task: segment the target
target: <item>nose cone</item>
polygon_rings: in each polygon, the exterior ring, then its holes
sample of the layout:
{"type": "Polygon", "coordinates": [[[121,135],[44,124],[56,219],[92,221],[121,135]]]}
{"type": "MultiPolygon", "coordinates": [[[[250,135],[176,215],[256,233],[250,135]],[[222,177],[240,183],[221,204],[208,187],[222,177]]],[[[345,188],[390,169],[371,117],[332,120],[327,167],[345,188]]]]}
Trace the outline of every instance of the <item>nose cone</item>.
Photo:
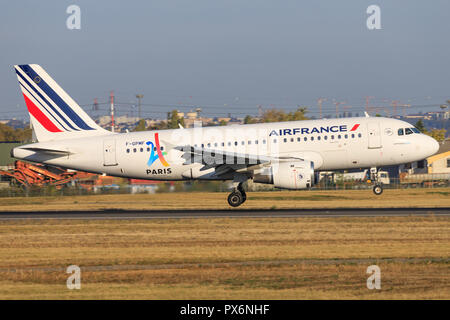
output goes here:
{"type": "Polygon", "coordinates": [[[429,138],[428,145],[429,152],[430,152],[429,156],[431,156],[435,154],[439,149],[439,144],[434,138],[430,137],[427,138],[429,138]]]}

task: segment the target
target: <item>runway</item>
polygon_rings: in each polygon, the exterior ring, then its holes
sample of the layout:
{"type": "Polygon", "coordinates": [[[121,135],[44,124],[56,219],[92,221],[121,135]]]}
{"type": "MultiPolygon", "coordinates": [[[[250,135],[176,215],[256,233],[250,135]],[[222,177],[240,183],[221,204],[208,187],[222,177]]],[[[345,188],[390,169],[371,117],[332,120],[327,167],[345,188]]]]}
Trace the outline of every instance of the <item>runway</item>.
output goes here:
{"type": "Polygon", "coordinates": [[[120,220],[143,219],[183,219],[206,218],[290,218],[313,217],[378,217],[387,216],[391,217],[396,216],[437,216],[450,217],[450,208],[366,208],[362,209],[358,208],[340,208],[336,209],[240,209],[218,210],[152,210],[139,211],[133,210],[111,210],[89,211],[53,211],[15,212],[0,212],[0,220],[39,219],[72,219],[103,220],[116,219],[120,220]]]}

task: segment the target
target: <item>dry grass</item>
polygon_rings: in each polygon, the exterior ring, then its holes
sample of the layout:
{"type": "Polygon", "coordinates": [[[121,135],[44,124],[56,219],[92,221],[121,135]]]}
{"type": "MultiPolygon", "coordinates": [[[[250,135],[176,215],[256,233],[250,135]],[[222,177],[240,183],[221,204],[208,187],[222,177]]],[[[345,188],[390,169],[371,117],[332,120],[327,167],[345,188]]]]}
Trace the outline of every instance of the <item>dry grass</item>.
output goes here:
{"type": "Polygon", "coordinates": [[[196,219],[109,221],[88,220],[66,221],[56,220],[0,221],[0,299],[27,298],[86,299],[90,298],[109,299],[298,299],[320,298],[409,299],[450,299],[449,253],[450,249],[450,218],[426,217],[325,218],[261,219],[196,219]],[[77,263],[82,269],[82,290],[67,290],[65,267],[77,263]],[[371,291],[366,288],[366,267],[372,264],[380,265],[382,275],[382,290],[371,291]]]}
{"type": "MultiPolygon", "coordinates": [[[[415,189],[385,190],[381,196],[375,196],[371,190],[339,190],[317,191],[290,191],[268,192],[249,192],[247,202],[237,209],[286,208],[337,208],[341,207],[352,208],[401,207],[450,207],[449,188],[435,188],[433,189],[415,189]]],[[[0,211],[35,211],[37,207],[42,211],[75,210],[99,210],[110,209],[133,210],[200,209],[229,209],[227,202],[227,193],[213,193],[194,192],[190,193],[177,193],[102,195],[51,197],[7,198],[1,198],[0,205],[0,211]]]]}

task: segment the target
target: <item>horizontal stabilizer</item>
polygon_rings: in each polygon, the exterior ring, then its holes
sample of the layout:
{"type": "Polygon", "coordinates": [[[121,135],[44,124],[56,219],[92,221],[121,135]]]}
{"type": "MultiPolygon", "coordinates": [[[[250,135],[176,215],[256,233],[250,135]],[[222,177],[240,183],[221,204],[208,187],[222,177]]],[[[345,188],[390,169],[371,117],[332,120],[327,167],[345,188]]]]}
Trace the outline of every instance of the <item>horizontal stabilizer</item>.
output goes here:
{"type": "Polygon", "coordinates": [[[36,152],[40,152],[44,153],[53,154],[68,155],[73,154],[72,152],[65,150],[60,150],[43,148],[35,147],[24,147],[20,149],[23,149],[36,152]]]}

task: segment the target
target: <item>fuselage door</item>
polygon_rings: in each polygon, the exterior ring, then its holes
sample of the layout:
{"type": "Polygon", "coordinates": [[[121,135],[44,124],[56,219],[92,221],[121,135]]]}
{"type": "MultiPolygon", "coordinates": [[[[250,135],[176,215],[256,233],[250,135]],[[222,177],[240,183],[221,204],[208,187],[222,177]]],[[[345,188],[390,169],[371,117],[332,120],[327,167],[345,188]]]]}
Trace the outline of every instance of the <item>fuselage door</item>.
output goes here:
{"type": "Polygon", "coordinates": [[[118,164],[116,158],[116,142],[113,138],[108,140],[104,140],[103,151],[104,162],[104,166],[114,166],[118,164]]]}
{"type": "Polygon", "coordinates": [[[381,148],[382,146],[381,140],[380,123],[378,122],[368,122],[368,148],[370,149],[381,148]]]}

